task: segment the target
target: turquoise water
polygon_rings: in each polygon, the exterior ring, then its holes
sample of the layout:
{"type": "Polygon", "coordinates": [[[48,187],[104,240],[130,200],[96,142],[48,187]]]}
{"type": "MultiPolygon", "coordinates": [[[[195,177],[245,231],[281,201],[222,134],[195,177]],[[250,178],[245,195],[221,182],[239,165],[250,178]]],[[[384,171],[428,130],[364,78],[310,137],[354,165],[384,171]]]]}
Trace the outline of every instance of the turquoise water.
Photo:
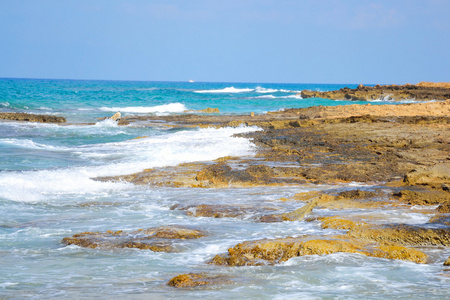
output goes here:
{"type": "MultiPolygon", "coordinates": [[[[98,120],[119,111],[124,115],[155,115],[182,114],[186,111],[217,107],[222,114],[255,113],[319,105],[339,105],[361,103],[320,99],[302,99],[298,94],[302,89],[331,90],[352,85],[235,83],[142,82],[0,79],[0,111],[59,115],[67,118],[69,125],[10,122],[0,122],[0,298],[12,299],[85,298],[161,299],[210,298],[261,298],[266,299],[309,298],[444,298],[448,297],[449,279],[443,275],[442,263],[420,264],[363,257],[353,254],[301,257],[277,266],[230,268],[207,265],[209,259],[242,241],[307,234],[335,234],[322,230],[318,222],[289,222],[262,224],[252,221],[251,215],[238,219],[192,218],[181,211],[169,209],[174,205],[215,204],[246,204],[254,206],[270,206],[286,212],[298,208],[298,204],[277,200],[303,191],[361,187],[357,184],[346,186],[311,186],[243,189],[227,189],[161,188],[120,183],[93,181],[93,177],[129,174],[146,168],[176,165],[183,162],[208,161],[227,155],[253,157],[256,149],[250,140],[233,136],[237,133],[261,130],[254,127],[173,130],[161,127],[135,126],[118,126],[115,122],[98,120]],[[208,231],[208,237],[184,243],[180,253],[156,253],[151,251],[91,249],[62,245],[61,239],[83,231],[132,230],[163,225],[187,225],[208,231]],[[165,285],[175,275],[192,272],[205,272],[230,276],[232,283],[210,288],[176,290],[165,285]],[[138,135],[148,138],[134,140],[138,135]]],[[[405,224],[425,224],[429,218],[421,214],[397,209],[379,213],[405,224]]],[[[450,254],[445,248],[436,254],[444,257],[450,254]]]]}

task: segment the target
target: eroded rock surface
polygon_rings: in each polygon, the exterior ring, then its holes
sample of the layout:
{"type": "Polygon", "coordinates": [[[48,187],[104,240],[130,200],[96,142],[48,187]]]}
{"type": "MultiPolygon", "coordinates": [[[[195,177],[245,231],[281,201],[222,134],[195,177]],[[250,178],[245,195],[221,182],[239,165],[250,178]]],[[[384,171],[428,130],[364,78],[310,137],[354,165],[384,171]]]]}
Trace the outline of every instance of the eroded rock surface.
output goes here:
{"type": "Polygon", "coordinates": [[[356,253],[369,256],[391,259],[398,259],[422,263],[427,262],[427,256],[421,251],[392,243],[381,243],[376,245],[357,239],[346,236],[337,236],[333,237],[291,237],[279,239],[269,239],[244,242],[239,244],[232,248],[228,249],[228,253],[215,256],[211,262],[218,265],[238,266],[251,265],[260,265],[280,263],[294,257],[309,255],[326,255],[340,252],[351,253],[356,253]]]}
{"type": "Polygon", "coordinates": [[[174,245],[173,240],[197,239],[205,236],[207,234],[203,231],[177,226],[161,226],[156,228],[141,229],[129,232],[119,231],[108,231],[103,233],[97,232],[85,232],[73,235],[72,237],[67,237],[62,240],[62,243],[69,245],[76,245],[81,247],[92,248],[102,247],[103,248],[133,248],[149,250],[156,252],[174,252],[178,250],[174,245]]]}
{"type": "Polygon", "coordinates": [[[48,115],[31,114],[27,113],[9,113],[3,112],[5,113],[0,113],[0,119],[6,120],[21,121],[31,122],[52,123],[65,123],[66,119],[63,117],[48,115]]]}
{"type": "Polygon", "coordinates": [[[401,100],[406,99],[429,100],[445,100],[450,98],[450,88],[446,85],[433,85],[421,84],[415,85],[407,84],[405,85],[378,85],[373,87],[361,85],[354,89],[346,88],[339,89],[339,90],[324,92],[305,90],[301,92],[301,97],[306,98],[315,97],[332,99],[333,100],[377,100],[381,99],[388,100],[401,100]]]}
{"type": "Polygon", "coordinates": [[[229,281],[225,276],[221,275],[213,275],[202,273],[198,274],[191,273],[187,274],[182,274],[174,277],[166,284],[176,288],[189,288],[208,285],[214,285],[221,284],[225,283],[229,281]]]}

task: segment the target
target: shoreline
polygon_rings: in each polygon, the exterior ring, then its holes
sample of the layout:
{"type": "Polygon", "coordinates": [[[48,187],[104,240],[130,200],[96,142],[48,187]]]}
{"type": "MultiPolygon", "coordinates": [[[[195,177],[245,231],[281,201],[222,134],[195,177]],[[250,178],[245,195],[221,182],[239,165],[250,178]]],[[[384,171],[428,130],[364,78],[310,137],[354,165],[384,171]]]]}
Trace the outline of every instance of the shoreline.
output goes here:
{"type": "MultiPolygon", "coordinates": [[[[254,116],[184,115],[157,117],[124,117],[121,122],[132,124],[136,122],[150,126],[164,122],[171,127],[218,127],[247,125],[261,127],[265,130],[238,135],[251,139],[259,147],[255,157],[224,157],[212,162],[189,163],[171,167],[148,169],[137,173],[120,176],[96,178],[101,181],[124,181],[139,185],[166,187],[213,188],[247,188],[252,187],[336,185],[335,191],[298,193],[293,198],[280,200],[302,203],[302,208],[281,214],[266,211],[254,222],[282,222],[297,221],[322,222],[322,228],[344,230],[344,234],[332,237],[322,236],[270,239],[243,242],[229,249],[227,253],[218,254],[208,263],[229,266],[276,264],[297,256],[316,254],[323,255],[339,252],[357,253],[370,256],[411,261],[418,263],[436,263],[432,250],[450,247],[450,100],[440,102],[393,105],[359,105],[294,109],[254,116]],[[425,225],[403,225],[377,215],[379,210],[398,211],[419,213],[431,218],[425,225]],[[335,214],[326,217],[320,212],[324,209],[332,210],[335,214]],[[346,215],[346,210],[360,210],[360,214],[346,215]],[[362,187],[347,189],[355,182],[362,187]]],[[[177,206],[172,209],[185,211],[195,217],[239,217],[243,213],[252,211],[252,207],[243,207],[238,201],[232,205],[198,205],[194,207],[177,206]]],[[[215,274],[183,274],[173,278],[168,284],[177,287],[190,287],[217,283],[215,274]]]]}

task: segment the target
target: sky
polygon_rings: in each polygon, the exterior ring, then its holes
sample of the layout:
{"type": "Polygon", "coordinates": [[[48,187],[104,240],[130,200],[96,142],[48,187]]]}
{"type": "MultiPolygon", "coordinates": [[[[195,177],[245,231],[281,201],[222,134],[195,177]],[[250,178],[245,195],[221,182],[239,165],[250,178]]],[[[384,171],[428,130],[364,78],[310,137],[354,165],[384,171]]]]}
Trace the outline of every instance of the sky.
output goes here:
{"type": "Polygon", "coordinates": [[[191,79],[197,81],[232,82],[395,84],[414,83],[422,81],[450,81],[450,0],[206,0],[0,0],[0,77],[17,78],[90,79],[118,80],[185,81],[191,79]]]}

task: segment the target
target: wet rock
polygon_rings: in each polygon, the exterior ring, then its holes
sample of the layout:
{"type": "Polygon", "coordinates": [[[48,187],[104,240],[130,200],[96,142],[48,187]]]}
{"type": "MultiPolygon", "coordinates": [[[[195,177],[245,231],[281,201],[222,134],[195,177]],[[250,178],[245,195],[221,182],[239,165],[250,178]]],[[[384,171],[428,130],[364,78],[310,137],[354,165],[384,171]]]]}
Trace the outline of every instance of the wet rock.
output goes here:
{"type": "Polygon", "coordinates": [[[205,273],[197,274],[190,273],[188,274],[183,274],[173,277],[166,285],[171,286],[177,288],[189,288],[208,285],[213,285],[222,284],[228,282],[227,278],[225,276],[204,274],[205,273]]]}
{"type": "Polygon", "coordinates": [[[253,183],[255,184],[264,182],[268,184],[271,180],[273,175],[273,171],[270,167],[262,165],[254,165],[250,166],[244,170],[234,170],[228,165],[224,163],[219,163],[207,167],[197,173],[196,178],[197,181],[206,181],[212,185],[224,185],[240,183],[253,183]]]}
{"type": "Polygon", "coordinates": [[[67,237],[62,240],[62,243],[68,245],[76,245],[81,247],[92,248],[102,247],[103,248],[133,248],[149,250],[156,252],[174,252],[176,249],[173,244],[173,240],[195,239],[200,238],[206,235],[203,231],[176,226],[161,226],[156,228],[140,229],[132,232],[116,231],[108,231],[103,233],[97,232],[85,232],[73,235],[72,237],[67,237]]]}
{"type": "Polygon", "coordinates": [[[447,259],[444,263],[444,266],[450,266],[450,257],[448,258],[447,259]]]}
{"type": "Polygon", "coordinates": [[[350,220],[334,216],[330,216],[332,217],[325,217],[319,218],[322,224],[322,228],[325,229],[329,229],[327,228],[334,229],[349,230],[353,229],[357,227],[366,226],[370,226],[365,222],[357,222],[350,220]]]}
{"type": "Polygon", "coordinates": [[[365,241],[344,236],[326,237],[302,237],[294,238],[290,237],[281,239],[269,239],[244,242],[239,244],[234,247],[229,249],[227,254],[216,255],[212,260],[211,263],[219,265],[238,266],[270,265],[283,262],[293,257],[309,255],[326,255],[340,252],[351,253],[355,253],[375,257],[413,261],[419,263],[425,263],[427,259],[426,255],[420,251],[392,243],[381,243],[374,248],[372,244],[365,241]]]}
{"type": "Polygon", "coordinates": [[[393,194],[394,197],[399,200],[407,203],[411,205],[438,205],[438,204],[442,205],[441,212],[444,212],[450,203],[450,193],[446,191],[429,189],[425,188],[407,188],[393,194]]]}
{"type": "Polygon", "coordinates": [[[233,218],[242,216],[255,211],[252,207],[246,207],[235,205],[237,206],[225,205],[214,205],[203,204],[199,205],[195,205],[183,207],[174,207],[171,209],[185,210],[188,216],[201,217],[207,217],[220,218],[229,217],[233,218]]]}
{"type": "Polygon", "coordinates": [[[299,221],[305,218],[306,215],[312,211],[315,206],[317,206],[318,201],[317,199],[313,199],[307,204],[300,208],[288,213],[279,214],[267,215],[260,217],[259,220],[261,222],[272,222],[293,221],[299,221]]]}
{"type": "Polygon", "coordinates": [[[33,122],[50,123],[65,123],[66,121],[67,120],[63,117],[48,115],[31,114],[27,113],[0,113],[0,119],[6,120],[21,121],[33,122]]]}
{"type": "Polygon", "coordinates": [[[348,233],[351,237],[378,242],[392,242],[404,245],[413,246],[443,246],[447,247],[450,246],[450,228],[426,228],[402,224],[400,225],[379,226],[369,227],[361,226],[352,228],[348,233]]]}

